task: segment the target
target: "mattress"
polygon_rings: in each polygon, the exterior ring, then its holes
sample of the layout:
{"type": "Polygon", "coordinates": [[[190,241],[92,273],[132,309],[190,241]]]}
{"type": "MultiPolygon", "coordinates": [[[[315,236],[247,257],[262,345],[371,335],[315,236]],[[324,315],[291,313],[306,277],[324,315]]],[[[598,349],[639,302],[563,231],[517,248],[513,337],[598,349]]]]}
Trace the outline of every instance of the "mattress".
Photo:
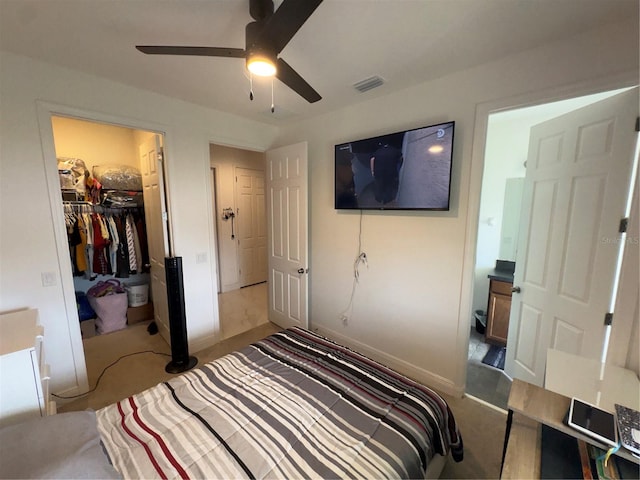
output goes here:
{"type": "Polygon", "coordinates": [[[126,478],[423,478],[434,456],[450,454],[456,462],[462,460],[463,446],[458,426],[446,402],[435,392],[360,354],[306,330],[294,328],[275,334],[251,345],[98,411],[97,424],[104,446],[115,468],[126,478]]]}

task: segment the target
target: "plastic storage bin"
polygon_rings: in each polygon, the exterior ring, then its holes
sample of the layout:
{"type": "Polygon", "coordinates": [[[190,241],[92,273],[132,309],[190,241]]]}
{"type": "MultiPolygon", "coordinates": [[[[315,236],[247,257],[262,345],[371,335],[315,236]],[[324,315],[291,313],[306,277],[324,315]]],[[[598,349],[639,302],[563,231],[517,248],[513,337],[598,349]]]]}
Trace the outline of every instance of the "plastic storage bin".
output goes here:
{"type": "Polygon", "coordinates": [[[139,285],[128,285],[126,288],[128,296],[128,307],[136,307],[148,304],[149,290],[149,284],[141,284],[139,285]]]}

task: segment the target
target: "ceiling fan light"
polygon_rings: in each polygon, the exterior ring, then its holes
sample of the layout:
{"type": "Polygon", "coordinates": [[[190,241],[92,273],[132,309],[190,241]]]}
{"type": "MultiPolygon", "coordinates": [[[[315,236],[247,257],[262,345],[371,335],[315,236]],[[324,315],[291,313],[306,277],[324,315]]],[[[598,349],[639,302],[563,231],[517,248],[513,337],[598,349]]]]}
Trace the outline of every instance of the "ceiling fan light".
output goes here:
{"type": "Polygon", "coordinates": [[[247,61],[247,67],[249,71],[253,74],[260,76],[274,76],[276,73],[276,69],[275,62],[270,58],[264,55],[259,54],[255,54],[250,57],[247,61]]]}

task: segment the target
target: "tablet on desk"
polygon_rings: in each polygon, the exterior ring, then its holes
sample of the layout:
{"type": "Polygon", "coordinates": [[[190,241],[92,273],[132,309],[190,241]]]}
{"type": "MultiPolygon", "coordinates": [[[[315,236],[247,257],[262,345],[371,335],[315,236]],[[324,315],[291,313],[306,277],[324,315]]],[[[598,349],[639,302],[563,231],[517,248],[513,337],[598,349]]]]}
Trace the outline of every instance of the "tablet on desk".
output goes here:
{"type": "Polygon", "coordinates": [[[615,418],[613,414],[580,400],[576,398],[572,398],[568,417],[567,421],[568,425],[584,434],[611,446],[618,446],[615,418]]]}

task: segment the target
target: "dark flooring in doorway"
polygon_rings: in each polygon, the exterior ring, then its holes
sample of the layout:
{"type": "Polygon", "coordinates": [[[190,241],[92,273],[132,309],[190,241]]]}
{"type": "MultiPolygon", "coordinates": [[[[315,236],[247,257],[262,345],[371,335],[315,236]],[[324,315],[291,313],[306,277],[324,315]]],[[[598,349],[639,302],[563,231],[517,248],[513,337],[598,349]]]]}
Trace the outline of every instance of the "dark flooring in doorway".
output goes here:
{"type": "Polygon", "coordinates": [[[506,376],[502,370],[483,364],[482,360],[491,346],[488,344],[484,343],[484,336],[478,333],[475,328],[472,327],[470,335],[466,387],[466,393],[489,403],[495,406],[506,410],[511,384],[511,380],[506,376]]]}

